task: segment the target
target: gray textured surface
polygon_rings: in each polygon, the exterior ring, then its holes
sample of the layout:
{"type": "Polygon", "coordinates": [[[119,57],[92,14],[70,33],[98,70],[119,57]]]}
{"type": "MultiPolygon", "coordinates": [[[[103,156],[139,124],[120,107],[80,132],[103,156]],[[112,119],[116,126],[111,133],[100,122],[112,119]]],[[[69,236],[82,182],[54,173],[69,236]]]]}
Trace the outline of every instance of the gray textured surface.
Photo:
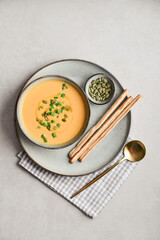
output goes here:
{"type": "Polygon", "coordinates": [[[160,165],[159,156],[160,152],[159,148],[160,116],[159,110],[160,70],[160,2],[155,0],[138,0],[100,1],[82,0],[62,1],[36,1],[1,0],[0,5],[0,53],[1,125],[0,187],[0,240],[55,239],[59,240],[66,239],[81,239],[83,234],[83,240],[91,239],[134,240],[160,240],[160,182],[159,173],[160,165]],[[89,219],[63,199],[54,193],[19,167],[18,168],[16,154],[21,148],[16,138],[13,122],[13,110],[17,94],[26,79],[37,69],[50,62],[65,58],[79,58],[93,61],[104,67],[114,74],[124,87],[130,88],[130,94],[135,95],[140,92],[145,98],[134,108],[132,116],[133,123],[131,133],[134,138],[142,140],[146,144],[147,150],[147,157],[139,165],[119,191],[98,217],[93,220],[89,219]]]}

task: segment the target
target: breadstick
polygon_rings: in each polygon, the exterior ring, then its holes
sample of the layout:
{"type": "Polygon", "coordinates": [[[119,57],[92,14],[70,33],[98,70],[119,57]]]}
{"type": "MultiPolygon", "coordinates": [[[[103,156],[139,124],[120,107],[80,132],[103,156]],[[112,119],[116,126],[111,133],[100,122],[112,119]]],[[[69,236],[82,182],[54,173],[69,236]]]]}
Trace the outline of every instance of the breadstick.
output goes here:
{"type": "Polygon", "coordinates": [[[69,156],[70,158],[74,158],[73,157],[81,148],[87,141],[95,132],[96,131],[101,127],[101,126],[107,119],[116,109],[122,102],[124,100],[128,93],[128,92],[127,88],[116,101],[110,108],[103,116],[94,127],[92,127],[74,148],[70,151],[69,156]]]}
{"type": "Polygon", "coordinates": [[[94,135],[91,136],[91,137],[83,146],[70,160],[71,163],[74,163],[80,156],[84,154],[84,153],[89,147],[92,143],[93,142],[97,139],[106,128],[107,127],[112,123],[119,114],[119,113],[123,111],[123,110],[126,106],[132,99],[132,97],[130,97],[118,108],[106,122],[96,131],[94,135]]]}
{"type": "Polygon", "coordinates": [[[121,112],[114,122],[112,122],[112,124],[101,134],[99,138],[97,138],[95,142],[91,145],[87,151],[83,153],[83,154],[80,158],[81,161],[83,161],[86,156],[96,147],[103,138],[109,134],[109,133],[119,122],[131,109],[142,97],[143,96],[139,95],[138,96],[134,98],[130,104],[121,112]]]}

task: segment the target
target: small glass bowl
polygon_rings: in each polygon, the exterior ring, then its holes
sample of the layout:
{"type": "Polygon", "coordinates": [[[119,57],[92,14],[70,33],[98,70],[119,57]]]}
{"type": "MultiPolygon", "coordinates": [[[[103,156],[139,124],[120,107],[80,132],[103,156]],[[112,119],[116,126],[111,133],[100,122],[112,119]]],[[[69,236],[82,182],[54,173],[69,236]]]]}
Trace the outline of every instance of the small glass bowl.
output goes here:
{"type": "Polygon", "coordinates": [[[87,79],[85,87],[85,91],[87,96],[90,101],[96,104],[101,105],[105,104],[110,102],[113,97],[115,91],[115,87],[113,81],[109,78],[107,74],[99,73],[94,75],[93,75],[87,79]],[[100,101],[93,99],[90,95],[88,91],[90,83],[94,80],[97,80],[99,78],[106,78],[108,82],[111,86],[111,91],[110,95],[107,99],[100,101]]]}

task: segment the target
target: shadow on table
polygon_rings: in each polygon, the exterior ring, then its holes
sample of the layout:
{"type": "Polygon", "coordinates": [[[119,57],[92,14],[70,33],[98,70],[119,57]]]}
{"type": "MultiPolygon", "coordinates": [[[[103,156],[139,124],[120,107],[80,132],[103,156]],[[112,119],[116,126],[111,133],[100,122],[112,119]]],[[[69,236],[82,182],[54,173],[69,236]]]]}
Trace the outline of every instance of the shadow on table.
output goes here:
{"type": "Polygon", "coordinates": [[[16,153],[21,149],[16,133],[15,122],[16,117],[15,116],[15,110],[16,104],[20,91],[24,84],[23,82],[19,87],[19,88],[12,91],[12,94],[10,94],[3,104],[1,114],[1,123],[3,127],[1,128],[2,134],[2,135],[6,136],[7,141],[9,146],[15,147],[16,153]]]}

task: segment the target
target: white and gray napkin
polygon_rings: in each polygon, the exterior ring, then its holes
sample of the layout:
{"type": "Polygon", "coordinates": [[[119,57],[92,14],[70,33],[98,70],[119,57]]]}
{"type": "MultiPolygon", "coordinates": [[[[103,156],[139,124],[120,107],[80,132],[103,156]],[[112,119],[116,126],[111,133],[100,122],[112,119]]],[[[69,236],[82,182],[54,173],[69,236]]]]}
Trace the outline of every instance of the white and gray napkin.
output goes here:
{"type": "Polygon", "coordinates": [[[24,151],[23,151],[18,154],[18,156],[20,159],[19,164],[38,179],[55,192],[67,200],[89,217],[93,218],[97,216],[103,208],[111,199],[130,174],[135,167],[137,163],[132,163],[128,161],[124,161],[88,188],[72,199],[70,199],[71,195],[78,191],[82,187],[89,182],[98,175],[117,161],[121,159],[123,155],[122,150],[120,153],[112,162],[106,165],[103,169],[99,170],[94,173],[83,176],[73,177],[63,176],[49,172],[38,165],[32,160],[29,157],[24,151]]]}

